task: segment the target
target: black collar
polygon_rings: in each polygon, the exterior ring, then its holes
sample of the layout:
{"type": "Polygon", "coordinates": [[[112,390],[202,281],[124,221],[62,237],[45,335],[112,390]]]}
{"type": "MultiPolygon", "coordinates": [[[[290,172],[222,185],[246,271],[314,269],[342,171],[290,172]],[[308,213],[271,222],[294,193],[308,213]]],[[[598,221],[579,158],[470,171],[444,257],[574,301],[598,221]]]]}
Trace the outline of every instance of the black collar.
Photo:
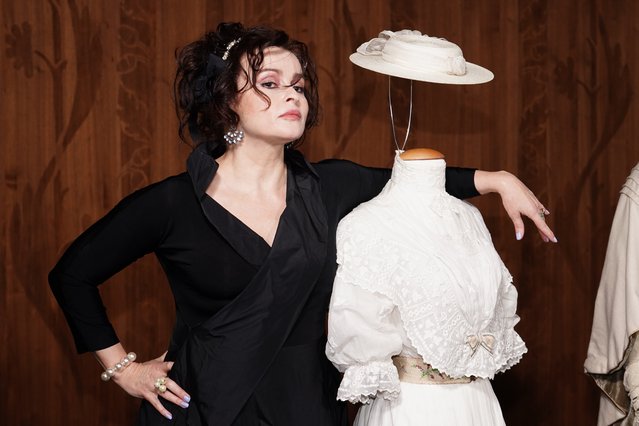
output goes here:
{"type": "MultiPolygon", "coordinates": [[[[215,159],[210,154],[206,148],[205,144],[201,144],[194,149],[187,159],[187,171],[190,177],[195,191],[199,199],[202,199],[216,172],[219,166],[215,159]]],[[[285,161],[292,169],[296,174],[301,173],[307,173],[319,180],[319,176],[312,166],[299,151],[295,150],[285,149],[285,153],[284,157],[285,161]]]]}

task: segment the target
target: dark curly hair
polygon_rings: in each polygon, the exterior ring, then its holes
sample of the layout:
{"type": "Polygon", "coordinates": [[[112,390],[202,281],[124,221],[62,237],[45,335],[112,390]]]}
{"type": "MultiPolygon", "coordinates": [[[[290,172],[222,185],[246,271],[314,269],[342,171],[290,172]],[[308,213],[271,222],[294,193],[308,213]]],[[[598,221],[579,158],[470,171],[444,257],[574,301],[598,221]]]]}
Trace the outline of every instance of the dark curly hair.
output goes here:
{"type": "MultiPolygon", "coordinates": [[[[269,47],[280,47],[293,53],[300,62],[305,81],[304,92],[309,105],[309,110],[305,125],[305,130],[317,125],[319,110],[319,99],[315,66],[304,43],[292,39],[283,31],[263,26],[245,28],[241,23],[220,23],[215,31],[206,33],[203,37],[176,51],[177,71],[174,83],[174,92],[175,106],[179,121],[179,137],[187,143],[185,132],[188,128],[191,141],[195,146],[205,142],[209,150],[215,157],[222,155],[227,148],[222,136],[229,128],[238,126],[239,117],[231,108],[238,94],[247,87],[237,87],[237,78],[240,72],[245,73],[247,83],[259,93],[270,104],[269,98],[255,86],[255,80],[264,58],[264,50],[269,47]],[[247,58],[251,73],[247,73],[240,64],[243,57],[247,58]],[[229,43],[240,40],[228,50],[229,43]],[[222,60],[226,52],[227,58],[222,60]]],[[[291,143],[292,147],[300,146],[304,137],[304,133],[299,139],[291,143]]]]}

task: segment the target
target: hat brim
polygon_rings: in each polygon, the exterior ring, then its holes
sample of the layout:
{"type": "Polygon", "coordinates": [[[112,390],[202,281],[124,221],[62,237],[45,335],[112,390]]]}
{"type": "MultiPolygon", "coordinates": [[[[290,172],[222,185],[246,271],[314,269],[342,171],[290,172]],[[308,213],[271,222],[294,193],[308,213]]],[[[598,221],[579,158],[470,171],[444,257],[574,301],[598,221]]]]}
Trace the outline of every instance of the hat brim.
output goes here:
{"type": "Polygon", "coordinates": [[[381,55],[365,55],[355,52],[348,57],[352,63],[366,69],[383,74],[396,77],[419,81],[446,84],[458,84],[462,85],[479,84],[485,83],[490,81],[494,78],[494,74],[489,70],[478,65],[466,62],[466,74],[460,76],[427,70],[418,70],[410,69],[385,61],[381,55]]]}

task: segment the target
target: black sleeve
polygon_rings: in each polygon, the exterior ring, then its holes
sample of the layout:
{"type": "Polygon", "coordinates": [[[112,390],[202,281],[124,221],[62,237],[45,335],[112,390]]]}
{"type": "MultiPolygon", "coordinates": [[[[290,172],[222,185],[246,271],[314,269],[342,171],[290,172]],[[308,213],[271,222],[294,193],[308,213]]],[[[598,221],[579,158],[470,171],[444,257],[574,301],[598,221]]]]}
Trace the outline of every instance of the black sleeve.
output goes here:
{"type": "Polygon", "coordinates": [[[446,179],[445,186],[447,192],[451,195],[459,199],[468,199],[480,195],[475,186],[474,181],[474,177],[476,169],[455,167],[446,167],[445,175],[446,179]]]}
{"type": "Polygon", "coordinates": [[[111,346],[119,341],[115,332],[108,318],[98,290],[99,285],[125,267],[146,254],[154,251],[163,239],[169,224],[168,203],[169,198],[163,194],[165,188],[158,183],[131,194],[123,200],[105,216],[80,235],[70,246],[49,274],[50,287],[66,317],[79,353],[98,350],[111,346]]]}
{"type": "Polygon", "coordinates": [[[391,174],[391,169],[365,167],[347,160],[328,159],[313,165],[320,177],[324,200],[330,211],[334,211],[340,219],[358,205],[371,199],[378,194],[390,178],[391,174]]]}
{"type": "MultiPolygon", "coordinates": [[[[351,209],[360,204],[369,200],[378,195],[391,176],[391,169],[375,168],[362,166],[347,160],[325,160],[314,165],[322,180],[322,184],[327,190],[347,203],[351,209]]],[[[446,191],[451,195],[460,199],[470,198],[479,195],[474,184],[474,177],[475,169],[452,167],[446,167],[446,191]]]]}

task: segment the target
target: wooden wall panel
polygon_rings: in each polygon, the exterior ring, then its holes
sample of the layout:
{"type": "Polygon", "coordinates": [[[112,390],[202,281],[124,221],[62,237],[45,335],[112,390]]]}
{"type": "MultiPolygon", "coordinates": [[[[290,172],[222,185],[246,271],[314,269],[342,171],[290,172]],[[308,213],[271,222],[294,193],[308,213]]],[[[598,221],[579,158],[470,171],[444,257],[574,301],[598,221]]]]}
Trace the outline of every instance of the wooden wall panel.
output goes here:
{"type": "MultiPolygon", "coordinates": [[[[561,242],[557,246],[541,244],[529,223],[524,241],[518,242],[496,195],[472,200],[481,208],[496,245],[515,278],[519,293],[520,331],[530,350],[520,364],[493,382],[509,425],[596,424],[597,391],[583,371],[595,295],[619,188],[639,158],[637,109],[634,93],[639,85],[638,4],[631,0],[416,1],[412,0],[247,1],[179,1],[125,0],[118,2],[78,0],[0,1],[3,36],[0,52],[0,195],[0,307],[2,315],[0,369],[4,397],[0,399],[0,416],[9,425],[132,425],[138,403],[113,385],[99,382],[99,367],[90,355],[76,356],[63,318],[48,289],[46,273],[75,236],[133,190],[182,170],[188,149],[178,141],[171,97],[175,49],[225,20],[272,24],[307,42],[318,63],[323,123],[309,135],[303,150],[312,161],[336,156],[375,166],[390,166],[393,153],[387,106],[387,78],[353,66],[347,58],[356,47],[383,29],[415,28],[460,44],[468,60],[494,70],[496,80],[486,85],[461,87],[415,83],[414,124],[408,147],[429,146],[445,152],[449,163],[492,170],[505,169],[519,175],[553,212],[549,219],[561,242]]],[[[125,345],[147,359],[164,351],[174,318],[173,305],[166,281],[154,259],[143,259],[113,278],[102,290],[110,314],[125,345]]],[[[405,129],[408,83],[394,79],[392,91],[400,138],[405,129]]]]}

